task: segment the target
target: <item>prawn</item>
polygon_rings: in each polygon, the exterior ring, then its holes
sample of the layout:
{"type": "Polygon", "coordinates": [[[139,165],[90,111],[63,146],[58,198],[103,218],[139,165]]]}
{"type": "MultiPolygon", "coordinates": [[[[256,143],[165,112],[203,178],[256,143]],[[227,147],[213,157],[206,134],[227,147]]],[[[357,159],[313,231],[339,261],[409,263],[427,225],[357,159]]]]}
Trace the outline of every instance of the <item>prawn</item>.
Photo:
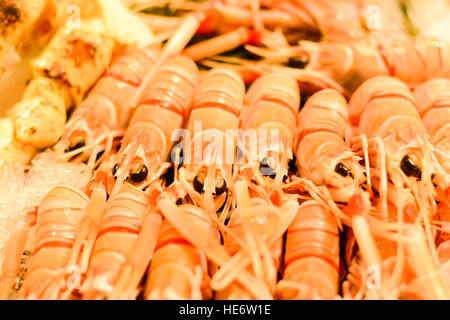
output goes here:
{"type": "MultiPolygon", "coordinates": [[[[432,148],[425,128],[416,109],[415,99],[407,86],[397,79],[386,76],[378,76],[365,82],[356,90],[349,103],[349,112],[351,124],[356,127],[355,134],[360,136],[353,139],[353,146],[354,150],[363,149],[365,154],[369,153],[367,145],[363,146],[359,137],[363,136],[369,138],[369,145],[375,152],[379,179],[378,188],[383,215],[387,218],[387,202],[388,196],[393,203],[399,203],[400,198],[404,198],[405,212],[416,212],[416,210],[407,210],[408,205],[412,208],[416,207],[415,200],[419,206],[419,211],[426,221],[435,208],[434,193],[431,179],[435,167],[432,161],[432,148]],[[392,182],[395,192],[388,192],[388,177],[392,182]]],[[[404,217],[408,219],[415,219],[415,217],[404,217]]],[[[371,175],[375,174],[373,169],[371,175]]]]}
{"type": "Polygon", "coordinates": [[[338,294],[339,262],[339,238],[338,227],[334,216],[316,201],[313,200],[302,203],[294,219],[288,229],[286,241],[286,250],[284,258],[284,270],[283,279],[277,283],[277,293],[280,298],[284,300],[289,299],[334,299],[338,294]]]}
{"type": "Polygon", "coordinates": [[[449,93],[450,89],[450,80],[446,79],[434,79],[426,82],[416,88],[414,92],[414,96],[416,100],[416,106],[421,116],[422,121],[430,136],[430,142],[434,148],[434,154],[437,162],[436,167],[436,171],[432,177],[432,181],[436,185],[437,199],[443,202],[450,202],[450,159],[449,155],[450,149],[450,97],[449,93]]]}
{"type": "Polygon", "coordinates": [[[19,293],[19,298],[26,299],[58,299],[67,285],[65,279],[66,270],[64,268],[70,255],[71,250],[77,230],[78,225],[82,218],[89,201],[89,199],[86,194],[73,188],[61,186],[51,189],[43,200],[38,210],[33,255],[31,259],[30,265],[19,293]]]}
{"type": "Polygon", "coordinates": [[[283,239],[283,235],[294,218],[298,208],[297,199],[284,195],[280,195],[275,191],[269,199],[255,196],[251,197],[249,192],[248,183],[245,179],[240,178],[234,183],[237,205],[231,216],[223,235],[224,246],[232,258],[226,265],[222,265],[218,272],[212,277],[212,284],[217,289],[216,299],[252,299],[252,293],[236,280],[238,274],[250,264],[252,265],[246,269],[259,279],[263,279],[272,294],[275,290],[277,275],[281,260],[283,239]]]}
{"type": "Polygon", "coordinates": [[[88,96],[75,111],[65,128],[63,135],[58,143],[54,148],[55,152],[63,159],[72,159],[77,156],[81,161],[87,158],[94,147],[113,131],[124,127],[130,114],[129,96],[133,94],[141,84],[146,73],[155,61],[158,50],[149,48],[137,49],[130,48],[113,61],[106,73],[94,87],[88,96]]]}
{"type": "Polygon", "coordinates": [[[180,183],[195,204],[202,206],[211,214],[216,212],[228,200],[228,189],[232,183],[232,174],[233,164],[236,159],[236,148],[237,138],[235,134],[239,126],[239,117],[243,104],[245,88],[241,77],[234,72],[226,69],[212,69],[201,80],[191,109],[189,119],[186,125],[186,131],[183,135],[183,141],[174,148],[182,147],[184,166],[179,170],[178,177],[180,183]]]}
{"type": "MultiPolygon", "coordinates": [[[[96,180],[91,188],[103,197],[91,201],[93,205],[101,206],[106,194],[110,194],[113,200],[116,195],[121,199],[119,203],[137,196],[131,196],[147,188],[151,190],[158,189],[159,177],[167,167],[164,162],[170,150],[169,145],[172,135],[183,123],[185,111],[189,106],[194,95],[198,76],[198,70],[194,63],[186,57],[179,56],[168,60],[161,68],[154,80],[143,93],[142,103],[137,107],[118,151],[110,156],[107,161],[103,162],[99,170],[96,174],[96,180]],[[129,186],[123,190],[136,190],[119,197],[124,184],[129,186]],[[161,119],[166,119],[163,127],[161,119]],[[122,171],[128,176],[124,178],[122,171]]],[[[86,264],[90,256],[97,234],[101,231],[103,215],[108,213],[97,210],[91,213],[82,225],[80,233],[77,237],[70,263],[77,263],[78,259],[81,264],[82,270],[86,270],[86,264]]],[[[147,228],[156,228],[158,218],[153,213],[158,213],[154,203],[149,203],[148,205],[153,211],[149,214],[144,215],[154,222],[153,225],[143,224],[148,227],[140,232],[145,237],[149,237],[155,234],[150,232],[147,228]]],[[[125,280],[128,265],[124,264],[121,272],[117,277],[120,286],[129,284],[125,280]]],[[[142,246],[147,246],[148,239],[144,238],[144,240],[136,241],[137,250],[141,252],[142,246]]],[[[111,222],[120,223],[129,216],[119,214],[111,222]]],[[[112,295],[129,294],[128,288],[123,288],[123,293],[118,289],[110,294],[112,295]]],[[[90,285],[95,292],[95,278],[93,275],[94,283],[90,285]]],[[[136,262],[136,257],[130,257],[131,263],[136,262]]],[[[110,249],[122,250],[119,246],[115,246],[110,249]]],[[[110,283],[115,278],[109,278],[110,283]]],[[[144,216],[142,211],[140,216],[144,216]]],[[[131,264],[131,269],[135,266],[131,264]]]]}
{"type": "MultiPolygon", "coordinates": [[[[398,17],[388,8],[384,7],[385,3],[378,1],[371,3],[367,1],[363,1],[358,5],[351,1],[347,1],[330,4],[324,1],[302,3],[295,1],[299,6],[304,8],[316,18],[325,35],[325,41],[316,45],[310,42],[304,44],[305,52],[310,55],[310,63],[309,68],[320,70],[330,69],[332,78],[336,79],[352,92],[363,82],[377,75],[387,75],[399,78],[410,86],[416,85],[428,79],[448,75],[450,69],[449,44],[439,40],[420,36],[414,38],[410,36],[398,17]],[[341,19],[335,19],[337,15],[341,19]]],[[[299,48],[303,46],[302,41],[299,48]]]]}
{"type": "MultiPolygon", "coordinates": [[[[202,251],[195,247],[178,232],[168,220],[165,220],[162,225],[161,231],[159,235],[156,249],[149,269],[149,273],[146,282],[144,295],[146,299],[154,299],[158,300],[162,299],[175,300],[173,299],[190,300],[211,299],[212,293],[208,271],[208,265],[206,257],[202,251]]],[[[210,232],[213,228],[208,216],[206,216],[204,211],[195,206],[187,204],[182,204],[178,207],[184,212],[197,221],[200,227],[206,232],[210,232]]],[[[217,231],[216,236],[220,236],[217,231]]]]}
{"type": "Polygon", "coordinates": [[[325,185],[330,191],[334,200],[341,202],[347,202],[350,197],[357,192],[366,181],[366,172],[370,171],[367,163],[365,168],[359,163],[362,159],[353,152],[347,141],[350,128],[348,121],[348,106],[344,97],[334,89],[323,89],[310,97],[298,115],[296,160],[300,176],[311,181],[316,185],[325,185]]]}
{"type": "MultiPolygon", "coordinates": [[[[401,14],[395,10],[385,1],[353,1],[347,0],[331,2],[327,1],[297,1],[263,1],[264,5],[270,9],[289,12],[302,21],[296,25],[306,31],[315,30],[323,35],[322,40],[318,42],[300,39],[297,45],[272,46],[262,47],[248,44],[244,47],[249,51],[264,58],[266,62],[286,63],[291,59],[301,58],[306,60],[298,71],[295,67],[288,68],[292,72],[307,74],[319,72],[315,75],[325,81],[329,77],[342,85],[348,92],[352,92],[363,82],[375,76],[386,75],[397,77],[412,87],[434,77],[447,77],[450,69],[449,43],[437,39],[421,36],[413,37],[409,34],[402,22],[401,14]]],[[[256,14],[262,15],[263,9],[256,14]]],[[[285,28],[284,32],[288,33],[289,29],[285,28]]]]}
{"type": "MultiPolygon", "coordinates": [[[[437,206],[436,214],[441,223],[442,230],[439,240],[439,244],[437,251],[442,267],[446,268],[450,257],[449,250],[448,231],[447,224],[450,219],[450,209],[449,205],[450,188],[449,184],[450,164],[450,159],[448,155],[450,148],[449,124],[450,118],[450,97],[448,93],[450,89],[450,81],[447,79],[434,79],[426,82],[416,88],[414,93],[417,103],[417,107],[423,122],[430,136],[430,142],[433,143],[436,160],[440,166],[436,166],[437,169],[435,174],[432,178],[433,183],[436,188],[437,194],[436,200],[440,202],[437,206]]],[[[450,284],[450,280],[449,272],[445,271],[447,284],[450,284]]]]}
{"type": "Polygon", "coordinates": [[[168,60],[160,69],[153,81],[143,93],[141,102],[134,112],[118,153],[116,163],[113,168],[113,175],[117,180],[112,191],[113,195],[125,180],[129,178],[130,182],[143,189],[160,176],[167,167],[164,163],[170,152],[170,147],[172,143],[172,135],[182,126],[186,112],[189,108],[194,96],[198,79],[198,70],[193,61],[186,57],[179,56],[168,60]]]}
{"type": "Polygon", "coordinates": [[[241,173],[249,180],[255,179],[258,184],[265,186],[263,178],[271,178],[279,185],[287,177],[288,163],[293,157],[293,151],[295,139],[295,132],[297,125],[297,114],[300,104],[300,91],[297,83],[291,76],[281,73],[269,73],[256,80],[250,88],[245,99],[245,105],[241,116],[240,125],[239,149],[243,154],[244,162],[239,171],[252,171],[241,173]]]}
{"type": "Polygon", "coordinates": [[[109,200],[102,218],[87,268],[81,264],[81,272],[86,274],[85,279],[81,287],[80,291],[84,299],[91,299],[100,298],[104,296],[109,297],[110,294],[120,294],[129,298],[128,294],[137,295],[133,292],[139,283],[140,278],[143,274],[152,254],[156,244],[156,239],[162,220],[160,215],[148,209],[150,202],[149,195],[127,183],[122,186],[119,193],[114,196],[109,200]],[[128,277],[126,287],[120,287],[120,292],[115,287],[119,281],[123,284],[124,279],[118,278],[127,263],[131,269],[132,277],[128,277]],[[129,257],[132,252],[133,260],[143,267],[131,264],[129,257]],[[146,248],[136,248],[137,244],[146,248]],[[146,228],[151,228],[147,232],[146,228]]]}
{"type": "MultiPolygon", "coordinates": [[[[297,82],[289,76],[279,73],[272,73],[261,77],[252,85],[245,98],[245,104],[241,117],[238,147],[242,154],[242,159],[238,159],[239,173],[234,185],[237,207],[232,213],[223,236],[225,247],[232,257],[235,264],[243,252],[250,254],[255,275],[266,279],[269,288],[274,288],[281,254],[282,236],[293,217],[296,202],[285,195],[280,187],[282,182],[287,175],[288,155],[292,153],[295,135],[291,132],[296,129],[296,115],[300,102],[300,96],[297,82]],[[286,213],[281,214],[281,210],[286,213]],[[290,207],[286,206],[289,202],[290,207]]],[[[227,266],[223,266],[221,270],[213,278],[213,282],[219,282],[224,289],[217,293],[217,298],[238,299],[249,299],[251,295],[236,282],[229,283],[234,278],[228,275],[225,282],[220,279],[226,275],[227,266]]]]}

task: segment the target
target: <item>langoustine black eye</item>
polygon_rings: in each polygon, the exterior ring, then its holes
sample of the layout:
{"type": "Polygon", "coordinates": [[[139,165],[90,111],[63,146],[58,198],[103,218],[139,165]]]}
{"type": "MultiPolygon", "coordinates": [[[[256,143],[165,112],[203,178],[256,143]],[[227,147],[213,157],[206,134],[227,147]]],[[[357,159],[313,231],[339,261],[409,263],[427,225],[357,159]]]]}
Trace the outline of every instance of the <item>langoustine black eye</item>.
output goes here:
{"type": "Polygon", "coordinates": [[[267,158],[265,158],[260,161],[260,166],[259,166],[261,174],[264,176],[268,176],[273,179],[275,178],[276,174],[275,169],[270,166],[269,161],[267,158]]]}
{"type": "Polygon", "coordinates": [[[227,187],[226,181],[224,179],[223,182],[221,186],[215,188],[215,190],[214,195],[219,196],[226,192],[228,188],[227,187]]]}
{"type": "Polygon", "coordinates": [[[68,153],[77,150],[86,146],[86,142],[85,139],[81,138],[79,140],[73,143],[67,148],[66,147],[65,153],[68,153]]]}
{"type": "Polygon", "coordinates": [[[308,64],[309,62],[308,58],[305,56],[292,56],[294,57],[290,57],[287,63],[288,66],[292,68],[304,69],[308,64]]]}
{"type": "Polygon", "coordinates": [[[348,167],[341,163],[338,163],[335,167],[335,172],[344,177],[345,177],[349,176],[353,178],[353,175],[351,171],[348,167]]]}
{"type": "Polygon", "coordinates": [[[138,183],[142,182],[147,178],[148,174],[148,169],[146,165],[145,165],[142,164],[137,167],[132,168],[130,173],[130,177],[133,182],[138,183]]]}
{"type": "Polygon", "coordinates": [[[199,193],[203,193],[204,191],[204,184],[203,179],[202,179],[198,176],[197,175],[194,179],[193,184],[195,190],[199,193]]]}
{"type": "Polygon", "coordinates": [[[420,180],[422,172],[421,169],[410,156],[407,155],[403,157],[401,161],[400,166],[403,172],[409,177],[414,177],[420,180]]]}
{"type": "Polygon", "coordinates": [[[297,173],[298,170],[296,164],[296,159],[295,154],[293,158],[293,159],[290,160],[288,164],[288,168],[290,172],[295,173],[293,174],[297,173]]]}

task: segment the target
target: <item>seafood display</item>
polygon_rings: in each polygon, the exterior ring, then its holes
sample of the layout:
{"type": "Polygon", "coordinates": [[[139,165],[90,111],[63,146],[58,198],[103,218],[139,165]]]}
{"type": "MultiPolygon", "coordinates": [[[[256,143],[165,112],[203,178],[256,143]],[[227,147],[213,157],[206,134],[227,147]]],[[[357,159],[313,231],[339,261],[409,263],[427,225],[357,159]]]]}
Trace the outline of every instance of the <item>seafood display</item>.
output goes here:
{"type": "Polygon", "coordinates": [[[141,1],[127,0],[0,0],[0,243],[0,299],[37,300],[393,300],[450,300],[450,34],[423,21],[418,0],[278,0],[219,0],[141,1]]]}

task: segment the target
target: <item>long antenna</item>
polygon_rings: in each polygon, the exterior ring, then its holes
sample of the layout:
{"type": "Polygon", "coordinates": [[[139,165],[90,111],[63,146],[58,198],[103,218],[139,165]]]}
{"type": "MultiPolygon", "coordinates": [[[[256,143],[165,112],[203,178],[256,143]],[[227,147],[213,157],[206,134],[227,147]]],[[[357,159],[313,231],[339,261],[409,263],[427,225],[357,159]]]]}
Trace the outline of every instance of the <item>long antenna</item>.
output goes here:
{"type": "Polygon", "coordinates": [[[195,12],[187,15],[164,47],[157,62],[152,67],[143,80],[141,85],[130,101],[132,106],[135,106],[139,103],[144,91],[155,74],[164,63],[169,59],[180,54],[192,38],[198,29],[202,20],[205,18],[205,14],[201,12],[195,12]]]}

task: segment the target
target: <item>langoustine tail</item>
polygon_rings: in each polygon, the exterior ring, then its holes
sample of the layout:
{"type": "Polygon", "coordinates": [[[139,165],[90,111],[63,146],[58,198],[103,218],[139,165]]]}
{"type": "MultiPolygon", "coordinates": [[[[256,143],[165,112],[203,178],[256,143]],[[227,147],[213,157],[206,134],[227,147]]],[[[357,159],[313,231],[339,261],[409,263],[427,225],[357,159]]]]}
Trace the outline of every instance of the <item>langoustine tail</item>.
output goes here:
{"type": "Polygon", "coordinates": [[[138,292],[137,288],[141,279],[142,278],[155,250],[162,221],[162,216],[151,208],[144,219],[144,221],[140,232],[138,238],[126,257],[125,262],[122,266],[118,275],[115,281],[114,289],[108,296],[109,299],[135,299],[138,292]]]}

